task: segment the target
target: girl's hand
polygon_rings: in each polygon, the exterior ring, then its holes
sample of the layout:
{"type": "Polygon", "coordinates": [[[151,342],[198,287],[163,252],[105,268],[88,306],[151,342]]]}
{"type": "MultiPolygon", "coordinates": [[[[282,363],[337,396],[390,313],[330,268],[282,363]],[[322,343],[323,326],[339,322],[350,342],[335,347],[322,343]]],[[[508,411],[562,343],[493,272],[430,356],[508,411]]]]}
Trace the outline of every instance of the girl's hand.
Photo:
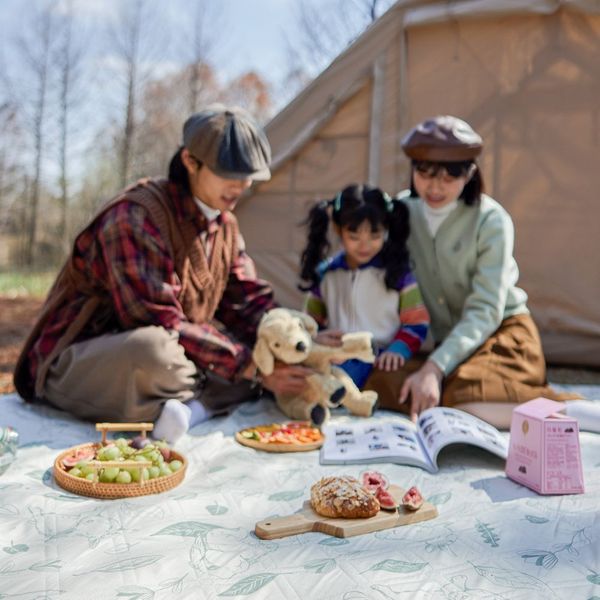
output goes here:
{"type": "Polygon", "coordinates": [[[416,422],[419,414],[424,410],[439,405],[441,396],[441,386],[443,378],[443,373],[439,367],[431,361],[426,361],[422,368],[408,377],[405,381],[402,387],[399,400],[400,404],[405,403],[410,393],[411,397],[411,403],[410,416],[412,421],[416,422]]]}
{"type": "Polygon", "coordinates": [[[376,359],[374,365],[379,369],[385,371],[393,371],[397,370],[403,366],[405,362],[404,357],[400,354],[388,351],[383,351],[376,359]]]}
{"type": "Polygon", "coordinates": [[[343,332],[338,330],[323,330],[318,333],[314,339],[318,343],[326,346],[335,347],[342,347],[342,340],[343,332]]]}
{"type": "Polygon", "coordinates": [[[304,391],[307,385],[306,378],[314,373],[313,369],[298,365],[288,365],[281,363],[276,363],[273,372],[269,375],[262,375],[262,385],[276,395],[299,395],[304,391]]]}

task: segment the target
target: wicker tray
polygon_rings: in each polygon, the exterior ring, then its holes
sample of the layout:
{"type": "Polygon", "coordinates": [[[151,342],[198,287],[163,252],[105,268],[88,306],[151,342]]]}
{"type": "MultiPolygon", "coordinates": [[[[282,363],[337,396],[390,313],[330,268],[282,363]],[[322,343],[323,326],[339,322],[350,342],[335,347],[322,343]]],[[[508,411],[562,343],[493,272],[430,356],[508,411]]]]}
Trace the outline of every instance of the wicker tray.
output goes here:
{"type": "MultiPolygon", "coordinates": [[[[311,443],[294,443],[290,444],[274,443],[267,443],[257,440],[247,438],[242,435],[242,432],[254,429],[253,427],[249,427],[235,433],[235,440],[242,445],[258,450],[275,453],[302,452],[310,451],[318,449],[324,444],[324,438],[311,443]]],[[[260,425],[256,427],[269,427],[269,425],[260,425]]],[[[281,423],[280,426],[285,426],[287,423],[281,423]]],[[[308,427],[311,424],[305,423],[308,427]]]]}
{"type": "MultiPolygon", "coordinates": [[[[96,429],[103,432],[102,442],[92,442],[72,447],[60,453],[55,459],[53,469],[54,477],[59,486],[68,491],[79,495],[103,499],[111,499],[133,497],[158,493],[170,490],[178,485],[183,481],[187,467],[186,457],[171,449],[171,460],[178,460],[182,461],[182,467],[177,471],[171,474],[144,481],[128,483],[107,483],[96,481],[90,481],[69,474],[61,462],[63,458],[80,449],[97,448],[101,447],[106,440],[106,431],[142,431],[144,435],[153,428],[152,424],[143,423],[112,424],[108,423],[97,423],[96,429]]],[[[142,468],[152,463],[133,461],[90,461],[90,466],[101,468],[113,466],[142,468]]]]}

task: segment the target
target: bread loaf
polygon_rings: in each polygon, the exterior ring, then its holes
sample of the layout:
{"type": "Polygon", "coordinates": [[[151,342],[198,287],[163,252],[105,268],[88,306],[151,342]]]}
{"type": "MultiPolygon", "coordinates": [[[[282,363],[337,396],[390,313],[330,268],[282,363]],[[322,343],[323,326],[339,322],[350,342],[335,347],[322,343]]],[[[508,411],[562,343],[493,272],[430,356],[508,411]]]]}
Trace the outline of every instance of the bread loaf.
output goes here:
{"type": "Polygon", "coordinates": [[[311,503],[314,510],[321,516],[339,518],[365,518],[373,516],[380,510],[380,505],[376,498],[353,477],[347,476],[332,476],[323,478],[311,487],[311,503]]]}

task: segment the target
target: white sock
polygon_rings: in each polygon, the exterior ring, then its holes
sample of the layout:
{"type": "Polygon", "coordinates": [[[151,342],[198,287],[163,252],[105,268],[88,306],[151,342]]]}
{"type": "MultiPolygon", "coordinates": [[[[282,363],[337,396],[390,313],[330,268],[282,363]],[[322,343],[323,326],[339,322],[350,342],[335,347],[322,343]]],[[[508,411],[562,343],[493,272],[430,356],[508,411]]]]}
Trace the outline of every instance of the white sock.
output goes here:
{"type": "Polygon", "coordinates": [[[165,402],[162,412],[154,424],[152,435],[155,439],[164,440],[169,444],[173,444],[184,434],[189,430],[192,411],[185,403],[175,399],[170,399],[165,402]]]}
{"type": "Polygon", "coordinates": [[[587,400],[564,401],[566,406],[565,411],[566,415],[577,419],[579,425],[579,429],[596,433],[600,433],[600,402],[587,400]]]}
{"type": "Polygon", "coordinates": [[[209,419],[213,416],[213,413],[203,405],[200,401],[196,399],[192,399],[185,404],[191,409],[191,415],[189,425],[190,428],[203,422],[209,419]]]}

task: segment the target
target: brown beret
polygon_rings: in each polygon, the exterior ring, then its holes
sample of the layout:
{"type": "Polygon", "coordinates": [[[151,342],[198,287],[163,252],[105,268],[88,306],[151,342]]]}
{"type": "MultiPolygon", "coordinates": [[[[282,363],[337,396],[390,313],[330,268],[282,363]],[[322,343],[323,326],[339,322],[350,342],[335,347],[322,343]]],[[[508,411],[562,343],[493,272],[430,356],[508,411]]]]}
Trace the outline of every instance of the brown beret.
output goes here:
{"type": "Polygon", "coordinates": [[[472,160],[479,155],[482,149],[482,138],[473,130],[469,124],[458,118],[446,115],[425,120],[409,132],[403,139],[401,143],[403,150],[408,157],[414,160],[422,160],[438,162],[448,162],[472,160]]]}

